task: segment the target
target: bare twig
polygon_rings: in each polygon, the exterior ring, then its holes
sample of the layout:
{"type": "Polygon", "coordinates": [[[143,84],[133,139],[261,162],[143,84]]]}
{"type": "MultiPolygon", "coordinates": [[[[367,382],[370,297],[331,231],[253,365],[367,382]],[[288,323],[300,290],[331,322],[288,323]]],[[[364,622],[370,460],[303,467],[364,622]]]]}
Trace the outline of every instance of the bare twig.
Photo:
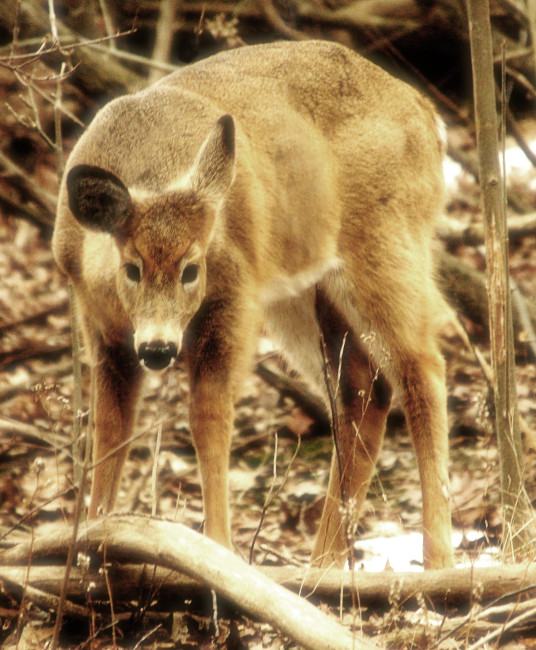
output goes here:
{"type": "MultiPolygon", "coordinates": [[[[83,39],[73,35],[62,38],[61,52],[68,56],[78,49],[87,47],[103,54],[112,55],[117,59],[158,69],[164,72],[172,72],[181,66],[155,61],[148,57],[117,49],[111,50],[107,43],[114,39],[131,34],[132,30],[117,33],[113,38],[109,36],[92,39],[83,39]]],[[[42,39],[28,39],[20,43],[20,48],[31,48],[42,43],[43,49],[24,54],[0,56],[0,66],[13,69],[21,65],[27,65],[38,60],[43,55],[55,54],[61,51],[59,46],[55,45],[45,48],[42,39]]]]}
{"type": "Polygon", "coordinates": [[[527,77],[520,72],[511,67],[507,67],[507,74],[513,78],[527,93],[532,99],[536,98],[536,89],[533,83],[531,83],[527,77]]]}
{"type": "Polygon", "coordinates": [[[468,650],[476,650],[489,642],[499,638],[505,632],[519,625],[528,621],[532,621],[533,622],[536,616],[536,607],[533,607],[519,615],[512,618],[503,625],[501,625],[495,630],[486,635],[477,642],[468,647],[468,650]]]}
{"type": "Polygon", "coordinates": [[[264,503],[256,530],[250,547],[249,560],[249,564],[253,564],[253,556],[255,544],[262,527],[265,516],[268,508],[273,499],[277,496],[287,483],[294,461],[300,449],[301,439],[299,438],[293,455],[288,465],[282,481],[277,490],[274,489],[277,476],[277,461],[278,439],[277,433],[275,433],[274,440],[273,469],[272,476],[272,480],[269,491],[264,503]]]}
{"type": "Polygon", "coordinates": [[[56,611],[56,618],[51,646],[53,650],[57,647],[62,626],[62,622],[66,601],[66,597],[69,581],[70,573],[73,563],[76,547],[76,541],[84,505],[84,487],[88,469],[88,463],[87,461],[82,464],[82,474],[80,480],[75,507],[74,519],[72,528],[71,541],[69,545],[63,582],[59,600],[56,611]]]}
{"type": "MultiPolygon", "coordinates": [[[[78,70],[78,77],[85,85],[91,87],[92,91],[97,93],[112,88],[133,89],[140,85],[142,78],[137,73],[125,67],[110,55],[109,49],[106,50],[106,54],[102,54],[83,44],[77,50],[83,63],[78,70]]],[[[50,22],[49,16],[39,3],[29,2],[20,3],[19,0],[1,0],[0,5],[0,22],[7,30],[13,30],[19,17],[34,25],[45,25],[50,22]]],[[[56,17],[55,23],[58,37],[63,47],[64,39],[68,42],[77,43],[84,40],[77,34],[66,26],[56,17]]]]}
{"type": "Polygon", "coordinates": [[[513,278],[510,278],[511,294],[515,311],[519,319],[523,333],[523,340],[529,347],[532,352],[532,354],[536,359],[536,334],[531,317],[530,318],[529,309],[527,303],[517,284],[513,278]]]}
{"type": "Polygon", "coordinates": [[[534,75],[536,76],[536,0],[526,0],[526,15],[528,19],[528,25],[530,33],[531,38],[532,52],[532,70],[534,75]]]}
{"type": "MultiPolygon", "coordinates": [[[[79,339],[80,335],[72,285],[69,284],[69,298],[71,309],[71,325],[74,386],[73,405],[74,416],[73,423],[73,463],[75,483],[78,489],[75,507],[72,535],[66,562],[64,579],[56,612],[56,617],[51,645],[53,650],[57,647],[62,626],[63,614],[66,606],[69,577],[75,554],[75,543],[84,509],[85,484],[90,460],[88,455],[90,435],[86,435],[86,453],[83,459],[80,450],[80,426],[82,418],[82,384],[79,339]]],[[[55,138],[53,145],[56,155],[58,179],[61,182],[64,166],[61,122],[62,102],[62,80],[65,70],[65,63],[62,63],[60,74],[58,78],[54,103],[54,116],[55,138]]],[[[49,0],[49,13],[55,42],[59,42],[53,5],[53,0],[49,0]]]]}
{"type": "Polygon", "coordinates": [[[158,467],[162,435],[162,423],[160,423],[157,428],[152,471],[151,489],[152,495],[152,507],[151,511],[153,516],[156,515],[158,499],[158,487],[157,483],[158,473],[158,467]]]}
{"type": "Polygon", "coordinates": [[[107,560],[107,548],[106,541],[104,541],[102,547],[102,553],[103,557],[102,566],[102,572],[104,576],[110,607],[113,647],[116,647],[116,624],[117,624],[114,605],[114,599],[108,570],[111,566],[107,560]]]}
{"type": "Polygon", "coordinates": [[[0,186],[0,200],[12,209],[13,215],[27,219],[32,222],[41,227],[49,227],[54,223],[53,212],[48,210],[42,206],[40,202],[38,204],[31,201],[25,201],[21,202],[14,194],[11,188],[0,186]]]}
{"type": "MultiPolygon", "coordinates": [[[[48,84],[51,82],[60,82],[68,78],[71,71],[66,71],[66,68],[63,64],[61,71],[58,75],[53,75],[49,77],[43,78],[38,77],[30,73],[20,74],[21,66],[4,66],[12,70],[21,85],[28,88],[29,92],[35,92],[41,96],[44,100],[51,104],[55,104],[55,98],[46,92],[40,87],[39,83],[44,82],[48,84]]],[[[73,113],[61,104],[58,108],[59,111],[79,126],[84,126],[83,122],[73,113]]],[[[22,122],[24,121],[8,103],[4,105],[22,122]]]]}

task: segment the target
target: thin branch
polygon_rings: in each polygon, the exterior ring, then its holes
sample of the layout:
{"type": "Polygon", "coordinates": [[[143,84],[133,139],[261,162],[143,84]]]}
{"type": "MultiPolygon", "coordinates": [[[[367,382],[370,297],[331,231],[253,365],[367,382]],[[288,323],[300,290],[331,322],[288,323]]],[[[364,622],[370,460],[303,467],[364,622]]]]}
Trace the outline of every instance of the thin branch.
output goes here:
{"type": "MultiPolygon", "coordinates": [[[[448,144],[448,155],[456,161],[460,163],[464,169],[473,175],[477,181],[481,180],[478,168],[478,162],[473,155],[464,151],[449,141],[448,144]]],[[[525,198],[521,196],[512,188],[507,188],[507,196],[509,205],[519,213],[525,213],[533,211],[533,206],[525,198]]]]}
{"type": "Polygon", "coordinates": [[[517,284],[513,278],[510,278],[510,286],[515,313],[519,319],[523,334],[523,340],[531,349],[533,357],[536,358],[536,334],[531,317],[530,318],[529,309],[527,303],[517,284]]]}
{"type": "Polygon", "coordinates": [[[536,97],[536,89],[534,85],[529,81],[525,75],[518,71],[510,67],[507,67],[507,74],[513,78],[534,100],[536,97]]]}
{"type": "Polygon", "coordinates": [[[286,24],[277,11],[274,6],[272,0],[260,0],[259,4],[266,20],[280,35],[292,40],[310,40],[309,36],[296,29],[291,27],[286,24]]]}
{"type": "Polygon", "coordinates": [[[528,19],[528,23],[531,40],[532,50],[532,71],[535,76],[536,74],[536,0],[526,0],[526,5],[527,9],[526,14],[528,19]]]}
{"type": "Polygon", "coordinates": [[[54,7],[54,0],[48,0],[48,10],[50,22],[52,38],[54,43],[59,43],[59,39],[58,34],[56,18],[54,7]]]}
{"type": "Polygon", "coordinates": [[[117,33],[113,24],[113,21],[109,10],[107,4],[106,0],[99,0],[99,5],[103,19],[106,31],[109,38],[108,45],[109,50],[114,51],[116,50],[116,39],[117,33]]]}
{"type": "MultiPolygon", "coordinates": [[[[153,61],[151,58],[129,52],[122,50],[115,50],[112,55],[118,59],[133,63],[145,65],[149,68],[153,68],[168,73],[178,70],[181,66],[165,62],[153,61]]],[[[99,52],[109,52],[107,48],[100,44],[95,43],[90,45],[91,48],[99,52]]]]}
{"type": "Polygon", "coordinates": [[[273,461],[273,465],[272,480],[269,491],[264,503],[256,530],[250,547],[249,560],[249,565],[253,564],[253,556],[255,544],[262,527],[263,522],[268,508],[273,499],[279,494],[286,484],[289,478],[291,469],[300,449],[301,443],[301,438],[298,437],[298,441],[293,455],[289,462],[283,479],[277,490],[274,489],[277,476],[277,455],[278,437],[276,431],[275,435],[275,439],[273,461]]]}
{"type": "MultiPolygon", "coordinates": [[[[125,67],[112,57],[108,49],[105,55],[92,49],[86,45],[81,45],[77,50],[83,63],[78,70],[78,78],[87,86],[97,93],[110,88],[117,88],[132,89],[138,86],[142,80],[141,76],[136,72],[125,67]]],[[[21,9],[21,19],[36,25],[46,25],[50,20],[49,15],[38,3],[28,2],[21,3],[17,0],[1,0],[0,5],[0,21],[6,29],[11,30],[16,26],[19,5],[21,9]]],[[[77,43],[83,40],[77,33],[67,27],[56,16],[56,24],[57,34],[63,45],[64,41],[77,43]]],[[[67,56],[68,52],[62,49],[61,53],[67,56]]]]}
{"type": "Polygon", "coordinates": [[[15,177],[21,183],[24,188],[32,197],[36,201],[44,206],[51,214],[55,214],[56,202],[56,195],[49,192],[40,186],[31,178],[27,172],[11,160],[4,152],[0,151],[0,165],[5,171],[5,175],[15,177]]]}
{"type": "Polygon", "coordinates": [[[516,141],[519,147],[523,152],[531,164],[536,168],[536,153],[532,151],[522,133],[516,121],[512,111],[508,106],[506,109],[506,118],[508,125],[508,129],[516,141]]]}
{"type": "MultiPolygon", "coordinates": [[[[156,27],[156,37],[151,59],[157,62],[168,64],[170,56],[173,39],[176,29],[175,22],[180,2],[180,0],[161,0],[160,5],[160,12],[156,27]]],[[[157,68],[152,68],[149,79],[150,82],[154,82],[162,76],[161,72],[157,68]]]]}
{"type": "Polygon", "coordinates": [[[536,615],[536,607],[532,607],[531,609],[511,619],[506,623],[494,631],[481,638],[478,642],[468,647],[468,650],[476,650],[489,642],[499,638],[505,632],[519,625],[528,621],[534,622],[536,615]]]}

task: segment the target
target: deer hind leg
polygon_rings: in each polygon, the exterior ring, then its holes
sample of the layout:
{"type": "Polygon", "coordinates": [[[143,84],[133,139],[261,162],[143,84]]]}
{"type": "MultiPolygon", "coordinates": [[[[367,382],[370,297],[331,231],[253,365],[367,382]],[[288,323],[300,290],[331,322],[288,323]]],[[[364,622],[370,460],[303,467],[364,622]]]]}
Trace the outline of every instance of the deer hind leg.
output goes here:
{"type": "Polygon", "coordinates": [[[423,554],[425,568],[432,569],[454,566],[449,503],[448,449],[448,428],[446,408],[445,364],[436,342],[432,341],[427,345],[422,345],[418,353],[405,354],[398,359],[399,380],[402,389],[407,423],[412,437],[419,469],[423,501],[423,554]]]}
{"type": "Polygon", "coordinates": [[[411,268],[412,272],[398,277],[405,279],[405,286],[395,287],[390,297],[390,303],[381,304],[376,296],[376,306],[385,314],[390,314],[390,318],[377,319],[375,325],[382,340],[388,347],[391,357],[390,372],[393,383],[400,391],[403,400],[407,426],[413,441],[420,476],[423,505],[423,558],[425,568],[429,569],[450,567],[454,565],[449,497],[448,457],[449,453],[445,362],[440,350],[438,336],[443,317],[447,309],[442,297],[428,274],[420,269],[411,268]]]}
{"type": "Polygon", "coordinates": [[[377,373],[356,336],[341,313],[330,301],[321,287],[313,287],[301,293],[299,298],[283,299],[271,305],[265,322],[270,335],[281,345],[296,369],[309,377],[319,389],[329,406],[324,373],[324,362],[320,344],[320,335],[322,331],[328,356],[331,376],[336,384],[339,371],[339,358],[343,341],[344,345],[337,402],[338,454],[334,450],[326,501],[311,560],[318,566],[343,566],[348,555],[349,527],[345,524],[356,521],[365,496],[381,445],[391,398],[391,388],[381,373],[377,373]],[[343,505],[343,498],[349,502],[343,505]]]}
{"type": "Polygon", "coordinates": [[[386,421],[391,401],[391,388],[382,373],[373,366],[362,345],[343,317],[319,290],[317,297],[317,313],[325,344],[332,384],[337,393],[334,433],[336,438],[326,499],[320,525],[312,555],[312,562],[319,567],[337,566],[342,567],[351,553],[358,518],[382,444],[386,421]]]}
{"type": "MultiPolygon", "coordinates": [[[[379,262],[376,271],[376,286],[382,287],[383,291],[376,291],[370,286],[353,286],[354,292],[346,292],[346,296],[357,296],[355,303],[350,303],[349,297],[344,304],[350,318],[357,318],[357,313],[366,315],[370,329],[389,352],[388,374],[392,383],[402,394],[408,428],[413,441],[419,469],[423,499],[423,552],[425,568],[439,568],[453,566],[449,496],[448,457],[448,433],[445,364],[439,348],[438,339],[439,324],[446,308],[444,301],[431,279],[431,273],[426,272],[425,258],[418,258],[424,268],[415,267],[415,258],[400,261],[400,268],[404,268],[404,273],[398,273],[394,266],[383,268],[379,262]]],[[[359,276],[366,279],[372,272],[359,276]]]]}
{"type": "Polygon", "coordinates": [[[93,345],[95,365],[92,369],[92,386],[94,405],[93,462],[95,466],[92,484],[88,516],[93,519],[101,512],[106,513],[113,509],[120,482],[121,472],[128,450],[128,445],[121,446],[131,435],[137,410],[137,405],[142,381],[143,371],[133,353],[125,347],[108,347],[101,341],[93,345]]]}

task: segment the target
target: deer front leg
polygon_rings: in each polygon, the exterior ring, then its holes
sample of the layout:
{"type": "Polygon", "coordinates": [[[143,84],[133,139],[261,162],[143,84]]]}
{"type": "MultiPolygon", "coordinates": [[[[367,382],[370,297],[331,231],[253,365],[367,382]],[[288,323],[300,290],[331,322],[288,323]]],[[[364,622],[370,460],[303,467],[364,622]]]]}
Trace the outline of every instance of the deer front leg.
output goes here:
{"type": "Polygon", "coordinates": [[[192,391],[190,409],[190,424],[200,470],[203,496],[205,523],[204,530],[206,535],[228,548],[232,548],[230,528],[228,471],[233,420],[233,400],[228,386],[207,378],[197,382],[192,391]]]}
{"type": "MultiPolygon", "coordinates": [[[[230,447],[234,420],[234,404],[249,366],[257,335],[259,317],[253,301],[245,305],[239,300],[225,300],[212,303],[198,313],[186,333],[185,361],[188,367],[190,386],[190,425],[199,465],[202,486],[205,520],[204,530],[209,537],[231,549],[228,475],[229,471],[230,447]]],[[[244,288],[243,295],[249,295],[244,288]]]]}
{"type": "Polygon", "coordinates": [[[143,372],[133,352],[122,346],[110,347],[101,342],[97,344],[95,358],[96,364],[92,370],[92,381],[94,400],[93,462],[94,468],[88,517],[94,518],[101,512],[106,513],[113,509],[120,482],[121,472],[128,450],[128,445],[121,446],[131,435],[135,419],[143,372]]]}

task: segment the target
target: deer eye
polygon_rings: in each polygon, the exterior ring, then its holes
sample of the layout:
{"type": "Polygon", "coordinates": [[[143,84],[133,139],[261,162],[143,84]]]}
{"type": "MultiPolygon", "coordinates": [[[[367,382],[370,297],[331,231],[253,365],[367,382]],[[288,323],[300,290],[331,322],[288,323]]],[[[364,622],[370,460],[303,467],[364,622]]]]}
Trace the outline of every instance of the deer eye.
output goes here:
{"type": "Polygon", "coordinates": [[[126,272],[127,278],[133,282],[138,283],[141,281],[141,273],[140,269],[137,265],[130,263],[126,263],[124,266],[126,272]]]}
{"type": "Polygon", "coordinates": [[[187,264],[183,270],[181,278],[182,285],[193,283],[197,279],[198,275],[198,270],[199,268],[197,264],[187,264]]]}

